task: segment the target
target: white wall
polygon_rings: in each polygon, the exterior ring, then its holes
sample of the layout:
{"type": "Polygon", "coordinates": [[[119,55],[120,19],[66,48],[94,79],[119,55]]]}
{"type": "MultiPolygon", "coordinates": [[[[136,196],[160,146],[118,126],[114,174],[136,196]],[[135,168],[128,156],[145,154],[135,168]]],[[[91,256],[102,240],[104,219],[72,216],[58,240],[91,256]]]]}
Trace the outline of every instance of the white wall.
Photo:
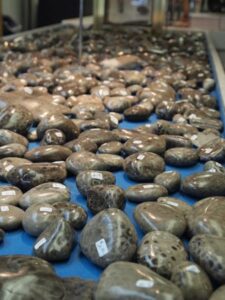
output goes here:
{"type": "Polygon", "coordinates": [[[3,14],[8,15],[11,17],[17,22],[21,24],[22,22],[22,1],[24,0],[2,0],[3,14]]]}

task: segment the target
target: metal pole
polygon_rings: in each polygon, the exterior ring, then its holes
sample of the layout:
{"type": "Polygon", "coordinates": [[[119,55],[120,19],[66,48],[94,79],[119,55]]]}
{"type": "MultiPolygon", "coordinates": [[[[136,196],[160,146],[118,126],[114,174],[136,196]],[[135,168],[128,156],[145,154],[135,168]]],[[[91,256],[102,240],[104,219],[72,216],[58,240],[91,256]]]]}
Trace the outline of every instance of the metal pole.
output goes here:
{"type": "Polygon", "coordinates": [[[83,46],[83,0],[80,0],[79,15],[79,40],[78,49],[79,47],[78,51],[79,55],[78,53],[79,62],[81,65],[81,61],[83,46]]]}
{"type": "Polygon", "coordinates": [[[152,26],[155,31],[158,31],[162,30],[163,26],[164,25],[165,25],[166,16],[167,10],[167,0],[153,0],[153,5],[152,22],[152,26]]]}

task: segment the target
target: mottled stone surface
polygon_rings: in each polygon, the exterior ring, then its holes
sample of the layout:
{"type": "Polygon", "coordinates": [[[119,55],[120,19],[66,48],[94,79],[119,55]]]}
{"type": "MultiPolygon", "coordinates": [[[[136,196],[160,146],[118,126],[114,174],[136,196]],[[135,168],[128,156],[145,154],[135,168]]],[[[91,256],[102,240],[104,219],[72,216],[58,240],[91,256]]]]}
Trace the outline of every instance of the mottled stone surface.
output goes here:
{"type": "Polygon", "coordinates": [[[183,136],[175,135],[161,135],[165,138],[166,142],[166,146],[167,148],[184,147],[192,148],[192,141],[188,138],[183,136]]]}
{"type": "Polygon", "coordinates": [[[212,295],[211,294],[210,300],[222,300],[224,299],[225,291],[225,285],[220,286],[218,289],[216,289],[212,295]]]}
{"type": "Polygon", "coordinates": [[[140,204],[135,208],[134,213],[134,217],[136,221],[142,230],[146,233],[152,231],[166,231],[171,233],[177,236],[182,236],[186,229],[186,221],[183,213],[179,210],[177,208],[160,203],[150,202],[152,203],[144,203],[140,204]]]}
{"type": "Polygon", "coordinates": [[[22,220],[24,216],[24,211],[21,209],[15,206],[11,205],[0,205],[0,228],[1,228],[5,230],[13,230],[17,229],[21,226],[22,220]]]}
{"type": "Polygon", "coordinates": [[[161,197],[157,199],[157,202],[171,206],[176,208],[180,210],[184,215],[186,219],[188,216],[192,211],[193,207],[188,204],[185,202],[176,198],[172,197],[161,197]]]}
{"type": "Polygon", "coordinates": [[[119,139],[117,135],[113,132],[108,130],[100,129],[90,129],[92,130],[88,130],[80,134],[79,138],[87,138],[94,142],[99,146],[107,142],[115,141],[119,141],[119,139]]]}
{"type": "Polygon", "coordinates": [[[95,296],[95,299],[99,300],[103,300],[107,299],[110,300],[120,299],[125,300],[129,299],[152,300],[160,299],[163,300],[169,299],[174,300],[183,300],[182,294],[179,288],[169,281],[154,272],[150,270],[146,267],[138,264],[126,262],[115,262],[108,267],[103,273],[100,279],[95,296]]]}
{"type": "Polygon", "coordinates": [[[197,150],[189,148],[183,147],[175,147],[177,148],[172,148],[167,150],[164,157],[167,164],[178,167],[190,167],[196,164],[197,163],[199,158],[197,150]]]}
{"type": "Polygon", "coordinates": [[[145,121],[146,120],[150,117],[152,110],[148,109],[145,107],[141,105],[135,105],[131,107],[126,109],[124,112],[124,115],[125,119],[131,122],[145,121]]]}
{"type": "Polygon", "coordinates": [[[188,230],[191,236],[198,234],[204,234],[215,235],[225,237],[225,222],[224,224],[225,216],[225,197],[210,197],[204,199],[200,201],[194,206],[192,211],[188,217],[188,230]]]}
{"type": "Polygon", "coordinates": [[[164,160],[158,155],[154,153],[148,152],[144,152],[140,153],[137,153],[129,156],[125,159],[124,164],[124,170],[128,177],[135,181],[152,181],[156,176],[164,171],[165,165],[164,160]]]}
{"type": "Polygon", "coordinates": [[[6,204],[13,205],[17,205],[19,202],[19,200],[23,194],[20,189],[14,186],[0,186],[0,205],[8,205],[6,204]]]}
{"type": "Polygon", "coordinates": [[[87,138],[79,138],[70,141],[63,146],[70,148],[73,152],[77,152],[86,151],[95,153],[97,151],[97,147],[98,148],[96,143],[87,138]]]}
{"type": "Polygon", "coordinates": [[[116,171],[124,169],[123,168],[123,164],[124,160],[121,156],[113,154],[97,154],[97,158],[98,157],[104,161],[107,170],[112,172],[116,171]]]}
{"type": "Polygon", "coordinates": [[[102,144],[98,149],[98,152],[104,154],[115,154],[119,155],[121,153],[122,145],[120,142],[114,141],[116,142],[110,142],[102,144]]]}
{"type": "Polygon", "coordinates": [[[66,137],[64,133],[61,130],[57,129],[50,129],[46,131],[42,139],[41,144],[42,145],[63,145],[66,141],[66,137]]]}
{"type": "Polygon", "coordinates": [[[27,190],[32,188],[43,183],[52,181],[57,182],[62,182],[66,179],[67,173],[65,168],[62,164],[40,163],[31,163],[33,164],[26,165],[22,165],[15,167],[8,172],[7,176],[7,180],[12,184],[17,186],[23,190],[27,190]]]}
{"type": "Polygon", "coordinates": [[[171,281],[181,289],[183,296],[185,300],[193,300],[191,299],[202,300],[209,299],[209,298],[212,293],[213,289],[212,285],[208,276],[202,268],[196,264],[192,262],[185,261],[185,262],[178,263],[174,269],[173,270],[171,278],[171,281]]]}
{"type": "Polygon", "coordinates": [[[96,290],[97,284],[95,281],[88,280],[84,280],[80,278],[76,277],[69,277],[64,279],[63,278],[63,282],[65,290],[65,296],[64,300],[81,300],[79,299],[86,300],[93,300],[94,298],[94,294],[96,290]]]}
{"type": "Polygon", "coordinates": [[[56,222],[52,222],[41,234],[36,241],[34,245],[34,251],[35,255],[48,261],[63,261],[69,258],[74,245],[75,239],[75,233],[72,228],[68,222],[61,218],[56,222]]]}
{"type": "Polygon", "coordinates": [[[125,206],[125,197],[123,189],[115,185],[98,185],[91,188],[90,188],[87,194],[87,205],[90,210],[95,214],[105,209],[110,208],[116,208],[121,209],[123,210],[125,206]]]}
{"type": "Polygon", "coordinates": [[[67,157],[72,154],[72,151],[66,147],[58,145],[47,145],[43,146],[40,146],[26,152],[24,157],[29,160],[33,162],[47,162],[62,161],[66,160],[67,157]]]}
{"type": "Polygon", "coordinates": [[[53,204],[53,205],[64,219],[69,222],[72,227],[77,230],[80,230],[86,224],[87,218],[87,214],[85,210],[80,206],[74,203],[67,202],[63,201],[64,202],[57,202],[53,204]]]}
{"type": "Polygon", "coordinates": [[[219,283],[223,283],[225,280],[225,238],[211,235],[195,235],[189,243],[189,251],[194,261],[200,265],[210,276],[214,280],[219,283]]]}
{"type": "Polygon", "coordinates": [[[87,196],[87,193],[90,188],[94,186],[101,185],[110,185],[115,184],[116,180],[114,176],[111,172],[105,171],[94,171],[90,170],[88,171],[84,171],[80,172],[76,178],[76,184],[79,191],[83,196],[87,196]]]}
{"type": "Polygon", "coordinates": [[[169,195],[168,194],[168,192],[166,188],[158,184],[148,183],[150,184],[139,184],[130,186],[125,192],[126,199],[133,202],[141,202],[154,201],[158,199],[160,197],[169,195]]]}
{"type": "Polygon", "coordinates": [[[212,161],[211,160],[207,162],[204,165],[204,171],[209,172],[216,173],[214,172],[225,173],[225,169],[222,164],[218,163],[220,162],[212,161]]]}
{"type": "Polygon", "coordinates": [[[212,161],[224,162],[225,160],[225,143],[224,139],[216,138],[218,139],[216,139],[205,144],[199,148],[199,156],[200,160],[204,162],[207,161],[214,160],[212,161]]]}
{"type": "Polygon", "coordinates": [[[40,203],[48,204],[52,204],[60,201],[61,202],[65,202],[70,200],[70,190],[64,185],[60,183],[52,182],[48,182],[39,185],[31,189],[25,193],[23,195],[20,199],[19,201],[19,205],[23,208],[25,209],[34,204],[42,204],[40,203]]]}
{"type": "Polygon", "coordinates": [[[67,170],[73,174],[76,175],[80,172],[86,170],[97,170],[101,171],[107,169],[107,165],[105,164],[104,160],[99,157],[96,155],[90,152],[85,151],[81,151],[81,152],[74,153],[67,158],[66,162],[67,170]]]}
{"type": "Polygon", "coordinates": [[[41,204],[36,204],[29,207],[28,208],[25,212],[22,222],[23,227],[24,231],[33,236],[39,236],[46,228],[51,222],[56,221],[57,217],[59,217],[59,212],[52,205],[45,203],[39,203],[41,204]]]}
{"type": "Polygon", "coordinates": [[[11,143],[13,144],[9,144],[2,146],[0,146],[0,158],[13,157],[23,157],[27,149],[24,145],[16,143],[11,143]]]}
{"type": "Polygon", "coordinates": [[[80,238],[80,244],[81,250],[85,256],[89,259],[95,264],[101,267],[105,267],[110,264],[116,261],[122,261],[131,260],[135,253],[137,244],[137,236],[133,225],[125,214],[120,210],[115,208],[111,208],[102,211],[97,214],[87,223],[82,232],[80,238]]]}
{"type": "Polygon", "coordinates": [[[19,165],[31,164],[32,162],[23,158],[12,157],[8,157],[0,160],[0,179],[5,181],[7,180],[7,176],[10,170],[14,167],[21,166],[19,165]]]}
{"type": "Polygon", "coordinates": [[[20,144],[26,147],[28,146],[28,140],[26,138],[19,134],[9,130],[5,129],[0,129],[0,144],[1,146],[9,144],[20,144]]]}
{"type": "Polygon", "coordinates": [[[174,171],[166,171],[158,175],[154,178],[154,183],[164,186],[168,191],[170,193],[174,193],[178,191],[179,191],[181,180],[181,176],[178,172],[174,171]]]}
{"type": "Polygon", "coordinates": [[[208,172],[200,172],[186,177],[183,181],[181,185],[181,191],[186,194],[195,198],[201,198],[213,196],[225,196],[225,174],[217,173],[219,172],[214,173],[208,172]]]}
{"type": "Polygon", "coordinates": [[[154,231],[146,234],[142,240],[137,252],[137,258],[138,262],[147,266],[152,270],[165,277],[170,278],[173,270],[176,265],[181,262],[187,260],[187,254],[185,250],[181,240],[168,232],[160,231],[154,231]]]}

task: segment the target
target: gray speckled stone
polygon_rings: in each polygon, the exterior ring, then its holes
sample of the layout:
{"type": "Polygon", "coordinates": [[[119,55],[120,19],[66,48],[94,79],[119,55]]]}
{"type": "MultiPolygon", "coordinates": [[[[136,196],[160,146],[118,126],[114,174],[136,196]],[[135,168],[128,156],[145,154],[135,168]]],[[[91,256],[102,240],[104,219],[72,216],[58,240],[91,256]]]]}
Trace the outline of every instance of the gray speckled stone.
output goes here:
{"type": "Polygon", "coordinates": [[[17,205],[19,202],[19,200],[23,194],[20,189],[14,186],[0,186],[0,205],[17,205]]]}
{"type": "Polygon", "coordinates": [[[200,300],[204,300],[209,299],[209,298],[212,293],[213,289],[212,285],[208,276],[201,267],[196,264],[192,262],[185,261],[185,262],[178,263],[176,266],[173,270],[171,278],[171,281],[181,289],[184,299],[185,300],[193,300],[191,299],[200,300]]]}
{"type": "Polygon", "coordinates": [[[188,230],[191,236],[198,234],[204,234],[215,235],[225,237],[225,222],[224,224],[225,216],[225,197],[210,197],[204,199],[200,201],[194,206],[192,211],[188,217],[188,230]]]}
{"type": "Polygon", "coordinates": [[[36,241],[34,245],[34,251],[35,255],[48,261],[63,261],[69,258],[74,245],[75,239],[75,233],[68,222],[61,218],[56,222],[52,222],[41,234],[36,241]]]}
{"type": "Polygon", "coordinates": [[[198,151],[194,149],[183,147],[175,147],[177,148],[172,148],[167,150],[164,157],[167,164],[178,167],[190,167],[196,164],[197,164],[199,158],[198,153],[198,151]]]}
{"type": "Polygon", "coordinates": [[[33,205],[28,208],[25,212],[22,222],[23,228],[27,233],[33,236],[39,236],[46,228],[51,222],[56,221],[57,217],[59,217],[59,212],[51,205],[47,203],[42,204],[42,203],[34,205],[33,205]]]}
{"type": "Polygon", "coordinates": [[[42,145],[61,145],[65,144],[66,140],[66,136],[65,135],[61,130],[57,129],[49,129],[48,131],[47,129],[42,139],[41,144],[42,145]]]}
{"type": "Polygon", "coordinates": [[[86,170],[99,170],[99,171],[103,170],[107,170],[107,166],[104,161],[104,160],[99,157],[96,155],[90,152],[85,151],[81,151],[81,152],[74,153],[67,158],[66,162],[67,170],[73,174],[76,175],[80,172],[86,170]]]}
{"type": "Polygon", "coordinates": [[[144,203],[140,204],[135,208],[134,213],[134,217],[136,221],[142,230],[146,233],[152,231],[166,231],[180,237],[185,232],[187,224],[184,215],[181,211],[174,207],[165,205],[165,204],[153,202],[144,203]]]}
{"type": "Polygon", "coordinates": [[[181,179],[181,177],[179,173],[175,171],[166,171],[158,175],[154,178],[154,183],[164,186],[168,191],[170,193],[174,193],[178,191],[180,187],[181,179]]]}
{"type": "Polygon", "coordinates": [[[150,184],[139,184],[130,186],[125,192],[126,199],[133,202],[141,202],[154,201],[158,199],[160,197],[169,195],[168,194],[168,192],[166,188],[158,184],[148,183],[150,184]]]}
{"type": "Polygon", "coordinates": [[[96,143],[87,138],[79,138],[70,141],[64,145],[64,146],[68,148],[74,152],[79,152],[86,151],[95,153],[96,152],[98,147],[96,143]]]}
{"type": "Polygon", "coordinates": [[[65,298],[62,300],[93,300],[94,298],[94,294],[97,286],[97,282],[89,280],[84,280],[80,278],[76,277],[70,277],[68,278],[64,278],[63,280],[65,291],[65,298]]]}
{"type": "Polygon", "coordinates": [[[189,138],[177,135],[161,135],[165,138],[166,142],[166,146],[167,148],[184,147],[192,148],[192,142],[189,138]]]}
{"type": "Polygon", "coordinates": [[[181,187],[181,191],[186,194],[195,198],[201,198],[213,196],[225,196],[225,174],[218,173],[204,172],[200,172],[186,177],[182,182],[181,187]]]}
{"type": "Polygon", "coordinates": [[[16,143],[11,143],[13,144],[9,144],[2,146],[0,146],[0,158],[13,157],[23,157],[27,149],[24,145],[16,143]]]}
{"type": "Polygon", "coordinates": [[[223,173],[223,174],[225,173],[225,169],[222,164],[218,163],[220,162],[213,161],[209,161],[205,163],[204,167],[204,171],[209,172],[215,173],[216,172],[223,173]]]}
{"type": "Polygon", "coordinates": [[[28,190],[34,187],[43,183],[52,181],[57,182],[62,182],[66,179],[67,173],[65,168],[66,167],[61,164],[47,163],[34,163],[27,165],[22,165],[12,168],[7,175],[7,180],[12,184],[17,186],[23,190],[28,190]]]}
{"type": "Polygon", "coordinates": [[[8,157],[0,160],[0,179],[5,181],[7,180],[7,176],[10,170],[14,167],[21,166],[19,165],[31,164],[32,162],[23,158],[12,157],[8,157]]]}
{"type": "Polygon", "coordinates": [[[114,141],[116,142],[110,142],[102,144],[98,149],[98,152],[104,154],[115,154],[119,155],[121,153],[122,145],[120,142],[114,141]]]}
{"type": "Polygon", "coordinates": [[[105,144],[103,143],[114,141],[119,141],[119,139],[117,135],[113,132],[108,130],[102,129],[90,129],[92,130],[88,130],[80,134],[79,139],[87,138],[94,142],[98,145],[105,144]]]}
{"type": "Polygon", "coordinates": [[[176,198],[172,197],[161,197],[157,199],[157,202],[171,206],[176,208],[180,210],[184,215],[186,219],[188,216],[192,211],[193,207],[189,205],[185,202],[176,198]]]}
{"type": "Polygon", "coordinates": [[[0,129],[0,144],[1,146],[9,144],[14,144],[12,143],[20,144],[26,147],[28,146],[28,140],[23,136],[19,134],[9,130],[5,129],[0,129]]]}
{"type": "Polygon", "coordinates": [[[112,154],[97,154],[97,158],[98,157],[104,161],[107,170],[112,172],[117,171],[123,169],[123,166],[124,160],[121,156],[112,154]]]}
{"type": "Polygon", "coordinates": [[[33,162],[47,162],[62,161],[66,160],[66,158],[72,154],[72,151],[66,147],[58,145],[47,145],[43,146],[40,146],[26,152],[24,156],[27,159],[33,162]]]}
{"type": "Polygon", "coordinates": [[[110,185],[115,184],[116,180],[114,176],[111,172],[105,171],[99,171],[87,170],[89,171],[84,171],[80,172],[76,178],[76,184],[79,191],[83,196],[87,196],[87,193],[90,188],[97,185],[110,185]]]}
{"type": "Polygon", "coordinates": [[[183,300],[182,294],[179,288],[172,283],[166,279],[160,276],[146,267],[138,264],[126,262],[116,262],[107,267],[107,268],[103,273],[100,279],[95,296],[95,300],[114,300],[118,299],[125,300],[129,299],[140,300],[165,300],[169,299],[174,300],[183,300]]]}
{"type": "Polygon", "coordinates": [[[5,230],[13,230],[17,229],[21,226],[22,220],[24,216],[24,211],[21,209],[15,206],[9,205],[0,205],[0,228],[1,228],[5,230]]]}
{"type": "Polygon", "coordinates": [[[225,290],[225,285],[220,286],[218,289],[216,289],[212,295],[211,294],[210,300],[224,300],[225,290]]]}
{"type": "Polygon", "coordinates": [[[190,240],[189,245],[189,251],[194,261],[200,265],[210,276],[214,280],[219,283],[223,283],[225,280],[225,238],[211,235],[196,235],[190,240]]]}
{"type": "Polygon", "coordinates": [[[19,203],[20,206],[25,209],[34,204],[41,204],[39,203],[52,204],[60,201],[62,202],[69,201],[70,199],[70,190],[64,185],[60,183],[51,182],[47,182],[47,183],[42,184],[35,187],[24,193],[22,197],[20,198],[19,203]]]}
{"type": "Polygon", "coordinates": [[[165,163],[163,159],[158,155],[154,153],[148,152],[143,152],[141,153],[137,153],[129,156],[125,159],[124,164],[124,170],[128,177],[135,181],[151,181],[159,174],[163,172],[165,167],[165,163]]]}
{"type": "Polygon", "coordinates": [[[115,185],[98,185],[89,189],[88,193],[87,194],[87,205],[90,210],[95,214],[105,209],[110,208],[116,208],[121,209],[123,210],[125,206],[125,198],[124,191],[119,187],[115,185]]]}
{"type": "Polygon", "coordinates": [[[137,241],[137,236],[133,225],[125,214],[121,210],[114,208],[110,208],[100,212],[96,215],[87,223],[82,232],[80,238],[80,244],[81,250],[85,256],[91,260],[95,264],[101,267],[105,267],[110,264],[116,261],[122,261],[131,260],[136,251],[137,241]]]}
{"type": "Polygon", "coordinates": [[[214,160],[212,161],[224,162],[225,160],[225,143],[224,139],[217,138],[217,139],[205,144],[199,148],[199,156],[200,160],[204,162],[207,161],[214,160]]]}
{"type": "Polygon", "coordinates": [[[168,232],[160,231],[154,231],[146,234],[142,240],[137,252],[137,260],[138,262],[147,266],[154,271],[161,275],[165,277],[170,278],[173,270],[176,265],[180,262],[187,260],[187,254],[185,250],[181,240],[168,232]]]}

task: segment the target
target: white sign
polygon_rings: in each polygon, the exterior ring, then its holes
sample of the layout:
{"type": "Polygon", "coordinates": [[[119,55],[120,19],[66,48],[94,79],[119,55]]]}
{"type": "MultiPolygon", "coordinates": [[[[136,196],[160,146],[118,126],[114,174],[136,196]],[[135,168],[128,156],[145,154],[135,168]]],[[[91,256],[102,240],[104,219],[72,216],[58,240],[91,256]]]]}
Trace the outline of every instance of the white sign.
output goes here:
{"type": "Polygon", "coordinates": [[[95,243],[96,247],[99,257],[103,257],[105,255],[109,252],[108,249],[108,248],[104,239],[103,239],[99,240],[99,241],[95,243]]]}

